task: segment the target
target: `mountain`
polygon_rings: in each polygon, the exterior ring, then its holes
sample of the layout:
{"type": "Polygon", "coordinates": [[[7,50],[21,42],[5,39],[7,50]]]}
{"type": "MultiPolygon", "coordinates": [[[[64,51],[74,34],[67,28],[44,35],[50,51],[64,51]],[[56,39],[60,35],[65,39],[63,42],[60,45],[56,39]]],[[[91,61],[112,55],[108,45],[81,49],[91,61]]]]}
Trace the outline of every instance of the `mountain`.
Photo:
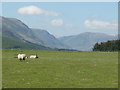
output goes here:
{"type": "Polygon", "coordinates": [[[39,41],[38,37],[37,39],[36,37],[33,33],[31,29],[21,21],[17,19],[13,18],[10,18],[0,17],[0,19],[2,22],[2,35],[9,38],[16,40],[25,41],[23,40],[29,41],[34,43],[38,43],[38,40],[41,45],[42,43],[42,41],[39,41]]]}
{"type": "MultiPolygon", "coordinates": [[[[46,46],[47,50],[49,48],[47,47],[54,48],[66,48],[68,47],[63,44],[57,39],[52,35],[46,31],[45,30],[37,29],[32,29],[30,28],[25,24],[21,21],[17,19],[13,18],[0,17],[0,26],[1,24],[0,28],[3,28],[1,29],[0,30],[0,34],[2,31],[3,40],[5,40],[9,41],[9,43],[8,45],[10,44],[10,42],[13,42],[14,44],[11,44],[13,45],[9,47],[10,48],[15,47],[17,46],[14,46],[15,42],[20,44],[19,47],[24,46],[24,49],[27,44],[30,48],[31,44],[33,46],[35,46],[34,48],[38,47],[36,48],[40,49],[40,46],[42,50],[44,46],[44,50],[46,46]]],[[[3,44],[5,44],[4,42],[3,44]]],[[[7,47],[9,46],[6,47],[7,48],[9,48],[7,47]]]]}
{"type": "Polygon", "coordinates": [[[3,43],[2,41],[2,48],[5,49],[22,49],[33,50],[31,49],[36,50],[54,50],[52,49],[51,48],[40,45],[35,44],[27,41],[26,42],[22,42],[17,40],[14,40],[10,38],[3,36],[2,39],[3,43]]]}
{"type": "Polygon", "coordinates": [[[42,41],[40,42],[41,41],[37,38],[36,37],[33,33],[31,29],[29,27],[19,20],[14,18],[10,18],[0,17],[0,33],[2,33],[2,37],[1,36],[0,38],[2,38],[2,44],[2,48],[7,49],[34,49],[43,50],[47,50],[51,49],[50,50],[52,49],[41,45],[39,45],[43,42],[42,41]],[[39,41],[39,44],[37,44],[38,42],[39,41]]]}
{"type": "Polygon", "coordinates": [[[67,49],[80,50],[86,51],[92,50],[93,47],[95,43],[100,42],[104,42],[108,40],[113,40],[117,39],[117,36],[113,36],[101,33],[92,33],[88,32],[76,35],[63,37],[56,39],[58,38],[56,38],[48,32],[46,30],[36,29],[29,28],[28,26],[21,21],[15,18],[12,18],[0,17],[0,39],[2,33],[3,47],[4,48],[10,48],[27,49],[42,49],[48,50],[48,49],[52,50],[51,48],[67,49]]]}
{"type": "Polygon", "coordinates": [[[87,33],[83,33],[76,35],[71,36],[67,36],[59,38],[58,37],[59,40],[73,49],[81,50],[85,51],[89,51],[92,50],[93,47],[95,43],[100,42],[104,42],[109,40],[113,40],[117,39],[117,36],[108,35],[103,33],[97,33],[85,32],[87,33]]]}
{"type": "Polygon", "coordinates": [[[43,41],[43,45],[48,47],[55,48],[68,48],[68,46],[62,43],[52,35],[48,32],[46,30],[36,29],[31,29],[34,35],[38,38],[39,38],[39,40],[43,41]]]}

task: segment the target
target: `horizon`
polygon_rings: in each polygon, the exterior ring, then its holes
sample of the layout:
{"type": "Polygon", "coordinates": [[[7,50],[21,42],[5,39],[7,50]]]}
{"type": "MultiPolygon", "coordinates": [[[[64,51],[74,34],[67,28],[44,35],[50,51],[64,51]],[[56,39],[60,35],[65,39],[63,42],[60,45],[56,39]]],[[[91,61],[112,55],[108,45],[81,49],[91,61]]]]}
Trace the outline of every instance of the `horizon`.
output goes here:
{"type": "Polygon", "coordinates": [[[60,37],[67,36],[75,35],[87,32],[96,33],[104,33],[110,35],[117,35],[118,33],[118,10],[117,12],[118,7],[118,3],[116,2],[71,2],[49,2],[51,3],[45,2],[46,3],[40,2],[39,3],[33,2],[19,2],[21,3],[15,2],[3,2],[2,4],[2,8],[3,12],[1,14],[0,12],[0,16],[11,18],[15,18],[18,19],[24,23],[30,28],[33,28],[45,30],[56,37],[60,37]],[[13,7],[14,5],[14,9],[13,7]]]}

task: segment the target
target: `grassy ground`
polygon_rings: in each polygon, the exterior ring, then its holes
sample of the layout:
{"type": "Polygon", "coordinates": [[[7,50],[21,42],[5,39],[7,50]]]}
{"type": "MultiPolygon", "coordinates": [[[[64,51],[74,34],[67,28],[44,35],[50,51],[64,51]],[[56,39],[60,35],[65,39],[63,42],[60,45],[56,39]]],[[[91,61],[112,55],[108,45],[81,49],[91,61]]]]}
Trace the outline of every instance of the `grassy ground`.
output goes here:
{"type": "Polygon", "coordinates": [[[3,67],[2,66],[3,78],[3,87],[6,88],[117,88],[118,86],[118,53],[116,52],[80,52],[56,51],[29,51],[9,50],[3,50],[3,57],[2,61],[3,67]],[[37,53],[39,57],[39,59],[27,59],[26,61],[20,62],[16,57],[15,59],[17,53],[25,53],[29,56],[31,54],[35,54],[37,53]]]}

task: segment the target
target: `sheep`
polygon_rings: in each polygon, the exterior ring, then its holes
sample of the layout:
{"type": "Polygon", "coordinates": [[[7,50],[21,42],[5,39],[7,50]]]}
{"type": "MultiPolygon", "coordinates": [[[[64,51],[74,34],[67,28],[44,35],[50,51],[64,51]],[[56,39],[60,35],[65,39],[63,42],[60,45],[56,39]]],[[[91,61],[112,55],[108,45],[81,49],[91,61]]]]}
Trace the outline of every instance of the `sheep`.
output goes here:
{"type": "Polygon", "coordinates": [[[30,55],[30,58],[38,58],[38,56],[36,55],[30,55]]]}
{"type": "Polygon", "coordinates": [[[26,58],[26,54],[18,54],[18,58],[21,62],[21,60],[25,60],[26,58]]]}

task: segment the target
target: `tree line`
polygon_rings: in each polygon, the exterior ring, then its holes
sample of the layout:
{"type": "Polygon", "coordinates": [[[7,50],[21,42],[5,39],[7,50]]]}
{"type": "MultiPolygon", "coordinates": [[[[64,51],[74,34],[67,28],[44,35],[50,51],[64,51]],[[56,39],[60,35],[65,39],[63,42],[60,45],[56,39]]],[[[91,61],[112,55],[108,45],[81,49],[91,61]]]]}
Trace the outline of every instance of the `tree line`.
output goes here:
{"type": "Polygon", "coordinates": [[[120,51],[120,40],[112,40],[110,41],[98,43],[95,44],[93,48],[93,51],[120,51]]]}

